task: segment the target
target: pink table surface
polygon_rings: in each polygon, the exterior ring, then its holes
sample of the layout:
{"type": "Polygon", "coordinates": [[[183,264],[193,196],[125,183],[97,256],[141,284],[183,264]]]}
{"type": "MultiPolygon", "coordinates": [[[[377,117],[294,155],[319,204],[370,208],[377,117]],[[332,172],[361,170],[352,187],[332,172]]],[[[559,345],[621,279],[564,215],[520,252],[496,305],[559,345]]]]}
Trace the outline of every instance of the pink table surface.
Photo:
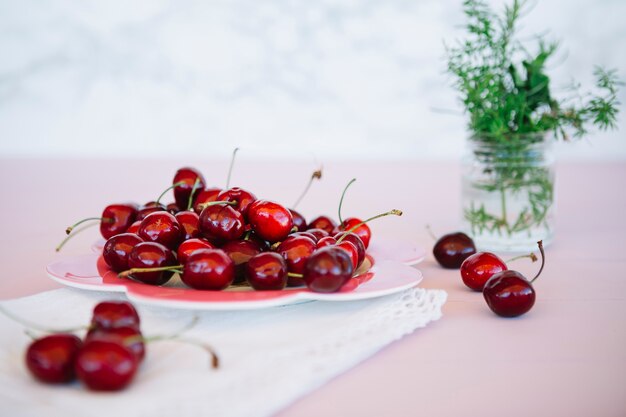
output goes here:
{"type": "MultiPolygon", "coordinates": [[[[450,294],[441,320],[398,341],[365,362],[298,401],[280,413],[280,417],[331,416],[498,416],[626,416],[626,163],[562,163],[557,168],[558,229],[554,244],[548,248],[546,270],[536,285],[538,300],[532,312],[518,319],[499,319],[488,310],[480,294],[469,291],[461,282],[458,272],[440,269],[430,255],[420,266],[425,278],[422,287],[445,289],[450,294]]],[[[95,160],[0,160],[0,183],[3,196],[0,220],[0,298],[5,299],[27,295],[59,287],[44,275],[44,266],[59,256],[84,253],[98,234],[95,228],[70,242],[61,255],[53,251],[67,225],[83,216],[98,215],[106,203],[133,200],[141,202],[156,198],[182,163],[202,168],[209,183],[224,185],[227,161],[95,160]]],[[[300,208],[307,217],[323,213],[335,215],[341,189],[350,178],[358,177],[344,204],[344,213],[365,216],[397,207],[406,213],[402,218],[384,219],[372,226],[375,234],[415,242],[430,249],[433,242],[423,228],[429,223],[437,234],[451,231],[459,227],[459,164],[412,161],[390,162],[354,161],[325,161],[324,180],[315,184],[300,208]]],[[[309,161],[252,161],[241,158],[237,164],[232,184],[252,189],[259,196],[292,204],[315,166],[309,161]]],[[[531,275],[537,266],[521,260],[514,267],[526,274],[531,275]]]]}

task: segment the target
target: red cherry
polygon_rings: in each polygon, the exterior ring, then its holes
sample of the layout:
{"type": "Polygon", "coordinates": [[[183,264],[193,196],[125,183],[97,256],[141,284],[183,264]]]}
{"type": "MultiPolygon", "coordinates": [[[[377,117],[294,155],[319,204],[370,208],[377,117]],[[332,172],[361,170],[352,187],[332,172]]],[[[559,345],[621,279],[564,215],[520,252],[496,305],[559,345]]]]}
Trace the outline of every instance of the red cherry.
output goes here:
{"type": "Polygon", "coordinates": [[[267,200],[257,200],[248,206],[248,221],[253,231],[260,237],[265,240],[272,242],[277,242],[286,238],[293,227],[293,219],[290,211],[281,205],[267,200]]]}
{"type": "Polygon", "coordinates": [[[218,196],[222,189],[216,188],[206,188],[198,193],[194,201],[194,211],[199,215],[204,207],[203,204],[210,202],[216,201],[218,196]]]}
{"type": "Polygon", "coordinates": [[[476,249],[473,241],[470,237],[463,233],[458,232],[458,233],[447,234],[438,239],[433,249],[433,254],[438,263],[445,268],[454,269],[458,269],[466,258],[476,253],[476,249]]]}
{"type": "Polygon", "coordinates": [[[118,234],[126,232],[129,227],[135,220],[138,213],[137,205],[133,204],[113,204],[106,207],[103,211],[101,216],[103,220],[100,224],[100,231],[102,236],[106,239],[118,234]]]}
{"type": "Polygon", "coordinates": [[[135,246],[144,241],[134,233],[123,233],[112,237],[107,240],[103,248],[103,252],[102,253],[104,261],[116,272],[120,272],[129,269],[128,260],[130,253],[135,246]]]}
{"type": "Polygon", "coordinates": [[[104,301],[99,303],[94,307],[92,315],[91,328],[102,329],[106,330],[118,328],[123,328],[130,327],[138,330],[140,326],[140,318],[135,308],[131,303],[124,301],[104,301]]]}
{"type": "Polygon", "coordinates": [[[136,220],[138,221],[133,222],[126,232],[127,233],[137,234],[139,230],[139,228],[141,224],[141,220],[136,220]]]}
{"type": "Polygon", "coordinates": [[[479,252],[468,257],[462,264],[460,268],[461,277],[466,286],[476,291],[482,291],[485,284],[493,275],[508,269],[504,261],[494,254],[486,252],[479,252]]]}
{"type": "Polygon", "coordinates": [[[352,242],[345,240],[341,241],[341,242],[336,244],[336,246],[340,248],[345,250],[348,254],[352,263],[353,269],[356,270],[359,261],[358,252],[356,247],[352,242]]]}
{"type": "Polygon", "coordinates": [[[166,205],[166,211],[173,215],[175,215],[179,212],[181,211],[181,210],[175,202],[173,202],[166,205]]]}
{"type": "Polygon", "coordinates": [[[287,280],[287,265],[284,259],[276,253],[268,252],[258,254],[250,259],[245,265],[246,277],[250,285],[256,290],[281,290],[286,286],[287,280]]]}
{"type": "Polygon", "coordinates": [[[234,263],[229,256],[219,249],[203,249],[197,251],[190,255],[183,268],[181,279],[186,285],[192,288],[202,290],[222,290],[231,285],[234,279],[235,270],[234,263]]]}
{"type": "MultiPolygon", "coordinates": [[[[316,246],[315,242],[309,238],[304,236],[297,236],[287,238],[280,244],[276,250],[286,261],[289,273],[303,274],[306,262],[315,250],[316,246]]],[[[289,276],[288,283],[291,286],[297,286],[304,285],[303,279],[298,277],[289,276]]]]}
{"type": "Polygon", "coordinates": [[[316,228],[308,228],[306,232],[315,236],[316,240],[317,241],[322,238],[330,235],[329,234],[329,233],[324,230],[316,228]]]}
{"type": "Polygon", "coordinates": [[[337,241],[334,237],[328,236],[326,236],[317,241],[316,246],[317,250],[318,249],[328,246],[332,246],[334,245],[338,242],[337,241]]]}
{"type": "Polygon", "coordinates": [[[310,290],[317,292],[329,293],[338,291],[352,276],[354,270],[352,264],[350,257],[345,250],[336,246],[330,246],[315,251],[308,259],[305,266],[303,279],[310,290]]]}
{"type": "Polygon", "coordinates": [[[220,248],[233,260],[235,267],[235,276],[234,283],[240,283],[246,281],[245,270],[247,262],[253,257],[262,252],[262,248],[256,241],[248,240],[237,240],[228,242],[220,248]]]}
{"type": "Polygon", "coordinates": [[[202,235],[209,240],[215,240],[222,241],[235,240],[241,237],[245,231],[243,215],[238,211],[229,205],[223,204],[214,205],[208,206],[201,212],[199,220],[199,228],[202,235]]]}
{"type": "Polygon", "coordinates": [[[328,234],[332,233],[337,225],[332,219],[327,216],[319,216],[311,221],[308,225],[308,232],[312,229],[319,229],[323,230],[328,234]]]}
{"type": "MultiPolygon", "coordinates": [[[[153,242],[144,242],[135,246],[131,252],[129,258],[129,268],[159,268],[172,266],[176,264],[176,260],[171,250],[161,244],[153,242]]],[[[172,277],[173,271],[166,271],[135,272],[128,274],[131,278],[144,283],[154,285],[163,285],[172,277]]]]}
{"type": "Polygon", "coordinates": [[[53,334],[36,340],[31,343],[28,348],[25,355],[25,360],[27,367],[33,376],[40,381],[46,383],[63,383],[71,381],[75,378],[74,366],[77,355],[82,345],[82,341],[76,336],[72,334],[53,334]]]}
{"type": "Polygon", "coordinates": [[[219,193],[217,197],[217,201],[224,201],[233,202],[237,203],[233,207],[238,211],[243,214],[244,218],[247,218],[248,211],[248,207],[256,200],[256,196],[252,193],[238,187],[234,187],[223,191],[219,193]]]}
{"type": "Polygon", "coordinates": [[[136,359],[140,362],[144,359],[145,353],[145,346],[144,339],[140,331],[134,327],[118,327],[109,329],[97,328],[93,328],[89,330],[85,337],[85,341],[101,340],[114,342],[122,345],[126,347],[135,355],[136,359]]]}
{"type": "Polygon", "coordinates": [[[137,216],[135,220],[142,220],[148,215],[152,213],[157,212],[166,211],[166,206],[157,202],[151,201],[140,207],[138,211],[137,216]]]}
{"type": "Polygon", "coordinates": [[[186,263],[189,256],[194,252],[201,249],[213,249],[216,247],[206,240],[198,238],[194,238],[185,241],[179,245],[177,252],[177,257],[178,261],[182,264],[186,263]]]}
{"type": "Polygon", "coordinates": [[[200,172],[193,168],[185,167],[178,170],[175,175],[173,180],[173,184],[176,184],[174,188],[174,195],[177,206],[183,210],[187,209],[192,191],[192,189],[196,197],[205,187],[205,182],[204,178],[200,172]]]}
{"type": "Polygon", "coordinates": [[[163,211],[150,214],[143,219],[139,229],[138,234],[144,241],[159,243],[171,249],[175,249],[181,242],[184,235],[183,230],[174,216],[167,212],[163,211]]]}
{"type": "Polygon", "coordinates": [[[364,223],[360,225],[358,224],[362,223],[362,220],[355,218],[346,218],[342,223],[339,228],[344,231],[350,231],[354,233],[360,237],[366,249],[368,249],[371,238],[371,230],[368,225],[364,223]],[[356,228],[352,230],[355,226],[356,228]]]}
{"type": "Polygon", "coordinates": [[[183,232],[183,241],[194,238],[197,238],[199,235],[199,216],[195,212],[191,211],[181,211],[176,214],[175,217],[179,224],[182,228],[183,232]]]}
{"type": "Polygon", "coordinates": [[[295,232],[293,233],[292,233],[287,237],[303,236],[307,237],[311,239],[315,242],[317,242],[319,238],[312,233],[306,232],[295,232]]]}
{"type": "Polygon", "coordinates": [[[78,353],[76,360],[76,373],[78,377],[89,389],[97,391],[115,391],[123,389],[132,381],[137,369],[138,361],[132,351],[119,343],[111,341],[101,340],[86,341],[86,343],[78,353]]]}
{"type": "Polygon", "coordinates": [[[348,241],[352,243],[355,247],[357,251],[358,257],[358,266],[364,261],[366,253],[366,249],[365,245],[360,236],[353,232],[340,232],[335,234],[334,238],[338,241],[348,241]]]}
{"type": "Polygon", "coordinates": [[[304,232],[307,228],[307,223],[305,218],[300,213],[293,209],[289,209],[293,219],[293,226],[296,227],[298,232],[304,232]]]}

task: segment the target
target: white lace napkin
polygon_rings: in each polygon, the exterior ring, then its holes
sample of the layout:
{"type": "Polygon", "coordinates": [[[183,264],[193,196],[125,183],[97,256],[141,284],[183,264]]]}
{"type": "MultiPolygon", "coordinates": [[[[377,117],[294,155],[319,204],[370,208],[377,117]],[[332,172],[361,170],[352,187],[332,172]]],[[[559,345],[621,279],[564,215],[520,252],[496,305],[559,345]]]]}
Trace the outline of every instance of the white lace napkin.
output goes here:
{"type": "MultiPolygon", "coordinates": [[[[207,342],[218,351],[222,367],[216,371],[209,369],[207,353],[197,347],[169,341],[151,343],[147,348],[147,356],[131,386],[124,391],[113,393],[96,393],[85,390],[79,383],[62,386],[50,386],[35,382],[27,372],[23,358],[29,340],[20,325],[0,315],[0,414],[13,417],[122,416],[146,417],[167,416],[268,416],[370,356],[388,344],[441,317],[441,308],[446,299],[445,291],[414,288],[398,294],[372,300],[345,302],[314,302],[260,310],[236,312],[198,312],[138,306],[145,336],[172,332],[182,327],[198,314],[200,321],[185,336],[207,342]]],[[[61,289],[3,303],[4,307],[28,320],[56,328],[84,325],[89,321],[93,306],[100,300],[124,298],[117,294],[61,289]]]]}

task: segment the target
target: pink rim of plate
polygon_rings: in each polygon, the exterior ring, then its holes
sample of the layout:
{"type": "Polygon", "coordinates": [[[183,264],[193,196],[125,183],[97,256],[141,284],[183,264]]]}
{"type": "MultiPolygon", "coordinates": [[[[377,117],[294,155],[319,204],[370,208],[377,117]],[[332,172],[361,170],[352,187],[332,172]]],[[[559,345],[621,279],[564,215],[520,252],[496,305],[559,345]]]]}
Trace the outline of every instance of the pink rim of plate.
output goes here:
{"type": "Polygon", "coordinates": [[[280,291],[203,291],[182,287],[148,285],[128,279],[121,279],[106,265],[94,246],[94,253],[56,261],[48,265],[46,269],[48,276],[55,281],[65,286],[87,290],[124,293],[133,302],[164,307],[203,310],[238,310],[263,308],[281,306],[309,301],[352,301],[379,297],[399,292],[418,285],[422,278],[421,271],[410,266],[420,262],[424,258],[425,252],[410,245],[385,241],[371,246],[368,250],[368,257],[373,266],[367,271],[353,278],[345,284],[339,292],[327,294],[313,292],[305,288],[290,288],[280,291]]]}

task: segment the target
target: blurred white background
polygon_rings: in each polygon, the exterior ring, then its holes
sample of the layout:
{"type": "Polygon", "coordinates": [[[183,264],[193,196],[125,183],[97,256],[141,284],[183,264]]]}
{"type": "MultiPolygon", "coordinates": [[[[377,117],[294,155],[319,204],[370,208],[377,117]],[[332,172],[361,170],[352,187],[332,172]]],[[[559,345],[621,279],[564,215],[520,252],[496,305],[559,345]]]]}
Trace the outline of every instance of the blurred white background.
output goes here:
{"type": "MultiPolygon", "coordinates": [[[[466,122],[444,69],[443,41],[462,36],[461,0],[313,0],[308,2],[281,0],[190,1],[176,0],[140,1],[0,0],[0,156],[105,157],[227,156],[238,145],[250,156],[266,157],[315,158],[453,159],[462,153],[466,122]]],[[[521,23],[524,37],[549,29],[550,35],[562,41],[562,50],[550,66],[557,94],[574,78],[590,89],[594,64],[618,69],[622,79],[626,79],[626,0],[541,0],[521,23]]],[[[584,141],[557,147],[561,157],[567,159],[626,159],[626,127],[620,115],[620,131],[592,134],[584,141]]],[[[626,93],[620,92],[621,103],[626,102],[626,93]]],[[[500,9],[503,1],[491,2],[500,9]]]]}

